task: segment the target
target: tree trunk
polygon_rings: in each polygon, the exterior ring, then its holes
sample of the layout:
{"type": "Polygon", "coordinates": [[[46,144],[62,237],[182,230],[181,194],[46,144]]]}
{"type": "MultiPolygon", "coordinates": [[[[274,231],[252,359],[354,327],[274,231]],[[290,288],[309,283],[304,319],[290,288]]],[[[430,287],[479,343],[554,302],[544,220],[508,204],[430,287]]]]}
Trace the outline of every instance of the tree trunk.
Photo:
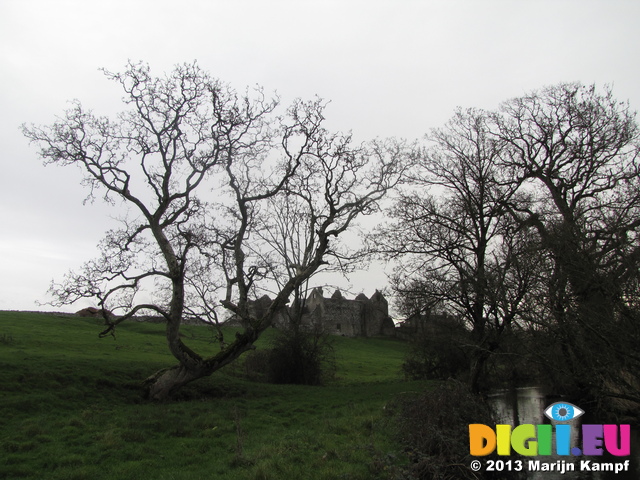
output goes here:
{"type": "Polygon", "coordinates": [[[469,387],[473,393],[479,393],[481,390],[481,381],[483,377],[484,369],[486,362],[490,356],[484,352],[480,352],[479,354],[473,354],[471,362],[470,371],[469,387]]]}
{"type": "Polygon", "coordinates": [[[161,370],[144,381],[146,392],[146,397],[151,400],[158,401],[164,401],[170,398],[181,387],[194,380],[207,376],[207,373],[199,370],[190,370],[181,365],[161,370]]]}
{"type": "Polygon", "coordinates": [[[191,352],[185,345],[180,342],[180,351],[178,357],[188,359],[188,364],[183,363],[173,367],[161,370],[145,380],[146,396],[149,400],[163,401],[167,400],[183,386],[195,380],[211,375],[216,371],[232,362],[245,352],[256,348],[253,344],[260,334],[253,330],[249,330],[242,333],[237,333],[235,342],[215,356],[207,359],[202,359],[191,352]]]}

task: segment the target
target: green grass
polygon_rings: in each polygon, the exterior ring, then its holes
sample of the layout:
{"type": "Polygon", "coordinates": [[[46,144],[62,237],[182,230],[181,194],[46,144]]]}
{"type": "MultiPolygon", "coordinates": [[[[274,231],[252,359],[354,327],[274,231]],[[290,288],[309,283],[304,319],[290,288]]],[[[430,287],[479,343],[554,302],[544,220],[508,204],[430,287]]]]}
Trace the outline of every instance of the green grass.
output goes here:
{"type": "MultiPolygon", "coordinates": [[[[0,311],[0,478],[51,479],[364,479],[388,478],[395,465],[405,461],[393,436],[392,420],[383,408],[397,393],[422,389],[425,384],[403,381],[399,374],[406,347],[403,342],[385,338],[365,339],[335,338],[338,367],[336,380],[324,387],[273,385],[242,380],[242,366],[233,365],[185,388],[180,399],[159,405],[142,401],[139,382],[159,369],[175,363],[167,349],[162,325],[131,323],[120,326],[116,338],[97,339],[100,326],[95,320],[0,311]]],[[[207,327],[186,327],[184,341],[201,354],[214,353],[218,347],[207,327]]],[[[268,344],[272,331],[259,341],[258,347],[268,344]]]]}

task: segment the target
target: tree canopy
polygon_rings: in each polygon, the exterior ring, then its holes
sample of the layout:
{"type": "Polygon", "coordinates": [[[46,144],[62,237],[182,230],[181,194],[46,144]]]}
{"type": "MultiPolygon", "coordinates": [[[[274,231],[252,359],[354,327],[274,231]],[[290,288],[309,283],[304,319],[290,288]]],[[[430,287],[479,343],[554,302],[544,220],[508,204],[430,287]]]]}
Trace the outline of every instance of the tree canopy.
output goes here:
{"type": "MultiPolygon", "coordinates": [[[[459,110],[444,128],[432,130],[389,214],[391,220],[372,237],[380,253],[399,260],[392,284],[407,314],[444,311],[464,320],[472,334],[466,339],[472,387],[476,388],[488,358],[503,350],[502,333],[518,331],[522,340],[527,332],[544,330],[554,347],[543,351],[553,355],[543,360],[552,373],[566,380],[568,371],[572,382],[591,399],[606,396],[640,400],[638,379],[634,376],[640,366],[634,346],[640,338],[638,318],[638,273],[640,269],[640,197],[639,132],[635,116],[627,103],[617,101],[608,87],[601,93],[593,86],[572,83],[556,85],[504,102],[497,111],[459,110]]],[[[541,360],[534,351],[529,360],[541,360]]]]}

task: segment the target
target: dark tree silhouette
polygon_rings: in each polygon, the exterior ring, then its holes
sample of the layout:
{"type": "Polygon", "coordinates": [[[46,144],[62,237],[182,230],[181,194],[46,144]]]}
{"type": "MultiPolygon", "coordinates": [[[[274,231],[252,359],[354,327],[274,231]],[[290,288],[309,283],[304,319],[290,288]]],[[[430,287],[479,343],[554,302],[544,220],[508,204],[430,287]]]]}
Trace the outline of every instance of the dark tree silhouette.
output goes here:
{"type": "Polygon", "coordinates": [[[634,114],[627,103],[616,101],[609,88],[600,93],[592,86],[570,83],[551,87],[505,102],[494,117],[496,138],[507,145],[510,155],[503,155],[501,166],[514,172],[520,195],[520,202],[505,202],[511,214],[521,227],[535,229],[549,265],[548,298],[552,321],[548,325],[563,347],[564,355],[563,368],[568,369],[583,392],[597,399],[607,395],[640,400],[638,373],[640,365],[636,347],[640,336],[638,312],[638,276],[640,265],[640,189],[638,155],[639,133],[634,114]]]}
{"type": "Polygon", "coordinates": [[[501,334],[511,326],[522,310],[525,298],[535,277],[531,263],[525,261],[522,253],[530,248],[528,240],[519,232],[503,205],[514,200],[517,185],[511,182],[511,171],[499,166],[505,143],[490,134],[487,113],[476,110],[458,111],[444,129],[434,130],[428,138],[431,144],[418,158],[407,180],[409,186],[389,213],[395,222],[382,228],[374,237],[379,249],[389,257],[401,259],[393,278],[393,288],[401,299],[407,314],[438,309],[462,319],[471,330],[470,340],[466,346],[470,362],[470,386],[478,391],[486,362],[499,347],[501,334]]]}

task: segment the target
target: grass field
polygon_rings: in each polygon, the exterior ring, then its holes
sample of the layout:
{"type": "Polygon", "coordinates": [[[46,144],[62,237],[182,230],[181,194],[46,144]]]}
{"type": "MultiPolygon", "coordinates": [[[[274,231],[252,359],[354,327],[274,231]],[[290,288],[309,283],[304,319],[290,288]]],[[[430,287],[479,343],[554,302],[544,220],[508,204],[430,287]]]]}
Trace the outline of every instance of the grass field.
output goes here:
{"type": "MultiPolygon", "coordinates": [[[[388,479],[395,466],[405,463],[400,446],[395,442],[393,420],[384,408],[395,395],[424,388],[424,383],[404,382],[399,373],[407,344],[391,339],[358,339],[336,338],[337,378],[327,386],[316,387],[263,384],[242,379],[242,365],[231,366],[185,388],[179,400],[157,405],[141,400],[140,382],[158,369],[175,364],[165,344],[163,325],[130,322],[119,327],[117,338],[98,339],[99,325],[94,320],[29,313],[0,312],[0,478],[53,479],[312,479],[388,479]]],[[[207,327],[184,327],[185,342],[204,355],[218,348],[207,327]]],[[[267,345],[271,331],[257,345],[267,345]]]]}

